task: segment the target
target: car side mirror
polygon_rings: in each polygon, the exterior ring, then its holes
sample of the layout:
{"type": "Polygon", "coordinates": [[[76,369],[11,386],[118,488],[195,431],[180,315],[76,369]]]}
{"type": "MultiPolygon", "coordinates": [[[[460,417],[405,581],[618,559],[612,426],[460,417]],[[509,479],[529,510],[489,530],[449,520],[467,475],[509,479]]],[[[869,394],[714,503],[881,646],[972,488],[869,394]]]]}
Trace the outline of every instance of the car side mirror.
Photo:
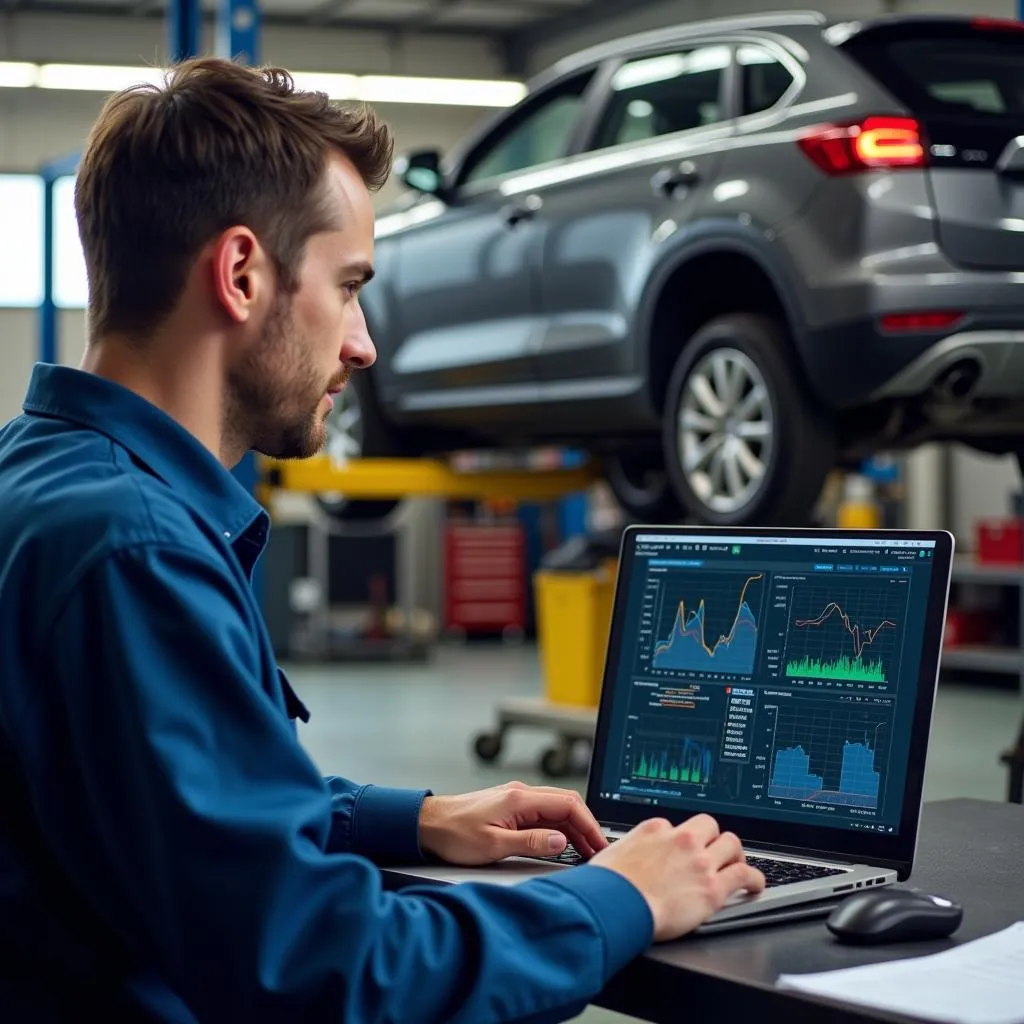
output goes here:
{"type": "Polygon", "coordinates": [[[395,172],[403,183],[410,189],[430,195],[441,196],[443,192],[444,177],[440,167],[440,153],[436,150],[422,150],[406,154],[398,158],[395,163],[395,172]]]}

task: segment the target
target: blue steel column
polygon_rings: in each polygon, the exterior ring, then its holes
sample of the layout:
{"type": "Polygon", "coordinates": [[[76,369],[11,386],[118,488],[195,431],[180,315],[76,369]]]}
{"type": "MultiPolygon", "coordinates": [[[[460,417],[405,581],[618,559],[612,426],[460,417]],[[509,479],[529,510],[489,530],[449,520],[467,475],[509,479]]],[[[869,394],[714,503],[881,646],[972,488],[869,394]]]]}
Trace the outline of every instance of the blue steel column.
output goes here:
{"type": "Polygon", "coordinates": [[[167,8],[167,45],[169,61],[174,63],[196,56],[200,49],[201,9],[199,0],[169,0],[167,8]]]}
{"type": "Polygon", "coordinates": [[[41,362],[55,364],[58,360],[59,338],[58,312],[54,295],[54,211],[53,204],[55,185],[58,179],[75,174],[79,157],[78,153],[44,164],[38,171],[44,185],[43,236],[43,295],[39,306],[38,337],[38,357],[41,362]]]}
{"type": "MultiPolygon", "coordinates": [[[[257,0],[218,0],[215,43],[218,56],[229,58],[245,64],[254,65],[259,63],[260,20],[257,0]]],[[[257,461],[254,453],[250,451],[234,469],[235,478],[250,492],[255,492],[259,479],[257,461]]],[[[263,606],[263,579],[260,563],[256,564],[252,578],[252,588],[258,603],[263,606]]]]}
{"type": "Polygon", "coordinates": [[[216,38],[217,54],[252,66],[260,62],[259,52],[260,30],[259,10],[256,0],[220,0],[217,15],[216,38]]]}

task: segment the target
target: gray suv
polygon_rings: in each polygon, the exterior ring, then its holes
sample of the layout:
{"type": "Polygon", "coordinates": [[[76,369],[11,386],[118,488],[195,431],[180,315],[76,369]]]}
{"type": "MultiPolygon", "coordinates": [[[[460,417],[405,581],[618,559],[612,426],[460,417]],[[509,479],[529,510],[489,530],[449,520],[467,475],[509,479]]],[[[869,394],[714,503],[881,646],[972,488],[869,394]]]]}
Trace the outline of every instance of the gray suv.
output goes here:
{"type": "MultiPolygon", "coordinates": [[[[437,152],[412,152],[395,168],[411,191],[378,218],[375,283],[363,293],[363,307],[380,355],[332,415],[330,447],[335,454],[377,456],[556,443],[590,451],[601,460],[616,498],[639,520],[691,519],[718,524],[792,524],[807,521],[828,471],[876,452],[953,438],[992,452],[1019,452],[1024,438],[1024,33],[1018,23],[966,17],[901,17],[835,23],[816,13],[788,13],[692,24],[628,38],[566,58],[530,84],[528,95],[443,160],[437,152]]],[[[376,504],[341,505],[348,514],[381,511],[376,504]]]]}

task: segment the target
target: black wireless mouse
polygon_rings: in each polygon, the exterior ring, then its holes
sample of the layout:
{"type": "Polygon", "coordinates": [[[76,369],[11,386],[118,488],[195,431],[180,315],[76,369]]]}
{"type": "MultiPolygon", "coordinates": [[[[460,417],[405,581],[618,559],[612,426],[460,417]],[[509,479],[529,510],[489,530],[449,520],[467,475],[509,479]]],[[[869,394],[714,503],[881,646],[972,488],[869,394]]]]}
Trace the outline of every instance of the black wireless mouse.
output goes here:
{"type": "Polygon", "coordinates": [[[853,944],[876,944],[925,940],[948,937],[960,926],[963,916],[963,908],[950,900],[915,889],[885,887],[853,894],[833,910],[826,922],[828,929],[841,941],[853,944]]]}

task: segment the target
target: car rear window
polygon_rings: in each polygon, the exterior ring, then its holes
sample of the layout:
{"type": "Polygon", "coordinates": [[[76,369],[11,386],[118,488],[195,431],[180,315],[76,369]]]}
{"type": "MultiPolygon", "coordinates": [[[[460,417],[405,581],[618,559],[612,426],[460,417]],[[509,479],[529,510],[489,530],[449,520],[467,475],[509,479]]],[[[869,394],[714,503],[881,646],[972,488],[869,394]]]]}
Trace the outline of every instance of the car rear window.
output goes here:
{"type": "Polygon", "coordinates": [[[924,116],[939,114],[966,114],[982,118],[1024,115],[1024,31],[974,28],[965,20],[955,26],[929,29],[905,26],[895,29],[874,29],[854,37],[841,47],[857,60],[914,113],[924,116]]]}

